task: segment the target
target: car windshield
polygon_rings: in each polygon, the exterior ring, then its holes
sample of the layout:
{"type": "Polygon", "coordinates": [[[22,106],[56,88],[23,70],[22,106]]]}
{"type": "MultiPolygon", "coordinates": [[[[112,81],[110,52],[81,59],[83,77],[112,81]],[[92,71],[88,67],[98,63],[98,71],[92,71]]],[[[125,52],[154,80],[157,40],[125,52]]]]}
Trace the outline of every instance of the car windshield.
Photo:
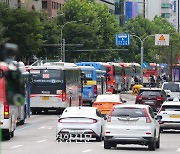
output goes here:
{"type": "Polygon", "coordinates": [[[176,105],[165,105],[163,106],[161,111],[180,111],[180,106],[176,105]]]}
{"type": "Polygon", "coordinates": [[[139,95],[144,96],[161,96],[160,91],[141,91],[139,95]]]}
{"type": "Polygon", "coordinates": [[[120,96],[118,95],[99,95],[96,100],[96,102],[119,102],[120,100],[120,96]]]}
{"type": "Polygon", "coordinates": [[[170,90],[172,92],[176,92],[180,90],[179,88],[179,84],[171,83],[167,83],[169,84],[164,84],[163,89],[166,90],[170,90]]]}
{"type": "Polygon", "coordinates": [[[65,109],[62,115],[62,116],[67,117],[79,117],[93,115],[95,114],[95,110],[94,109],[90,109],[89,107],[89,109],[85,109],[82,107],[78,108],[73,108],[65,109]]]}
{"type": "Polygon", "coordinates": [[[139,108],[115,108],[113,112],[112,111],[112,116],[117,117],[128,117],[126,116],[134,118],[141,117],[145,117],[145,114],[143,109],[139,108]]]}

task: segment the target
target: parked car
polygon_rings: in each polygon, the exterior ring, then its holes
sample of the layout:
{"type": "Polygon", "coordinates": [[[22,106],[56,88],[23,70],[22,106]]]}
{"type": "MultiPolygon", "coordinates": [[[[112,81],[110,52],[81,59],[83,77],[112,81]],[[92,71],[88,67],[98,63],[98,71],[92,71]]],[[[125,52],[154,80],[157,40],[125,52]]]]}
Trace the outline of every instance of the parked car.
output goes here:
{"type": "Polygon", "coordinates": [[[114,105],[125,103],[126,101],[121,98],[119,94],[101,94],[103,95],[98,95],[94,103],[93,102],[93,107],[97,107],[103,115],[109,114],[114,105]]]}
{"type": "Polygon", "coordinates": [[[97,108],[91,107],[79,106],[81,107],[68,107],[63,111],[62,116],[58,119],[57,124],[56,134],[57,140],[64,140],[64,136],[68,137],[71,141],[71,139],[77,140],[78,138],[83,139],[83,137],[86,141],[86,136],[91,139],[96,138],[97,141],[101,141],[103,136],[104,136],[104,119],[100,112],[97,108]]]}
{"type": "Polygon", "coordinates": [[[164,82],[162,85],[162,89],[165,91],[167,96],[171,98],[179,98],[180,100],[180,82],[164,82]]]}
{"type": "Polygon", "coordinates": [[[168,101],[163,103],[158,113],[158,115],[161,115],[162,117],[161,121],[160,122],[160,130],[163,131],[165,129],[180,129],[180,101],[176,100],[178,101],[168,101]]]}
{"type": "Polygon", "coordinates": [[[152,109],[149,105],[127,104],[125,104],[115,105],[111,112],[105,124],[105,128],[104,147],[105,149],[109,149],[112,147],[116,147],[118,143],[119,144],[135,144],[144,145],[148,146],[149,150],[155,150],[155,149],[160,147],[160,128],[159,124],[156,120],[152,109]]]}
{"type": "Polygon", "coordinates": [[[141,88],[137,96],[136,97],[135,104],[141,104],[150,105],[152,108],[154,112],[158,112],[160,108],[163,103],[163,102],[167,100],[167,98],[166,94],[164,90],[160,88],[141,88]]]}

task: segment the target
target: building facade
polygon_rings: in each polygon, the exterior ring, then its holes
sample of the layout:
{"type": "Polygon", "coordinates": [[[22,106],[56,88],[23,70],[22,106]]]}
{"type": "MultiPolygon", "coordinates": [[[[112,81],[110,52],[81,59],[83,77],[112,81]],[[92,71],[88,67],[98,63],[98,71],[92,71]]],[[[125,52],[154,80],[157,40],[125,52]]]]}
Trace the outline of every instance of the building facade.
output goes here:
{"type": "Polygon", "coordinates": [[[21,8],[25,8],[29,10],[41,10],[42,8],[42,0],[0,0],[0,2],[4,2],[10,6],[10,7],[21,8]]]}

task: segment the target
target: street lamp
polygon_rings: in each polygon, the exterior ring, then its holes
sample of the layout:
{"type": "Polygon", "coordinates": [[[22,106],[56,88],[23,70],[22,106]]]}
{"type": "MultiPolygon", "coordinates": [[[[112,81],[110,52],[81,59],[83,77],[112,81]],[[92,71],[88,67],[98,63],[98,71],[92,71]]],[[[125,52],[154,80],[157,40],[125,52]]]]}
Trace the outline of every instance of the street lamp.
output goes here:
{"type": "Polygon", "coordinates": [[[66,25],[70,23],[82,21],[83,20],[80,20],[76,21],[70,21],[65,23],[61,28],[61,59],[64,63],[65,61],[65,39],[63,39],[63,34],[62,36],[63,29],[66,25]]]}
{"type": "Polygon", "coordinates": [[[147,36],[143,39],[142,40],[139,36],[132,34],[134,35],[129,35],[135,37],[139,39],[141,43],[141,82],[143,85],[143,59],[144,49],[143,44],[144,46],[144,42],[147,38],[151,36],[156,36],[154,35],[149,35],[147,36]]]}

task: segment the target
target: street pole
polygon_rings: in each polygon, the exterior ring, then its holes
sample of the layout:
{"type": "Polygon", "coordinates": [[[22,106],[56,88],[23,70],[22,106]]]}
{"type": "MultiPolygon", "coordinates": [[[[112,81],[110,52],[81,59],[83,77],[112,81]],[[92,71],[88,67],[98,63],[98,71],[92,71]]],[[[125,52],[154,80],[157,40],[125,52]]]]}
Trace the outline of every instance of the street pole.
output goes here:
{"type": "Polygon", "coordinates": [[[65,62],[65,39],[62,40],[63,44],[63,62],[65,62]]]}
{"type": "Polygon", "coordinates": [[[156,36],[154,35],[150,35],[146,36],[143,40],[138,36],[133,34],[134,35],[129,35],[137,38],[138,38],[141,44],[141,82],[143,85],[143,62],[144,52],[144,48],[143,45],[144,47],[144,42],[147,38],[151,36],[156,36]]]}
{"type": "MultiPolygon", "coordinates": [[[[66,25],[70,23],[82,21],[83,20],[79,20],[77,21],[72,21],[66,22],[63,26],[62,24],[61,31],[61,59],[64,63],[66,61],[62,58],[64,57],[65,59],[65,49],[64,51],[65,47],[62,46],[64,46],[63,39],[63,29],[66,25]]],[[[65,43],[65,40],[64,41],[65,43]]]]}

